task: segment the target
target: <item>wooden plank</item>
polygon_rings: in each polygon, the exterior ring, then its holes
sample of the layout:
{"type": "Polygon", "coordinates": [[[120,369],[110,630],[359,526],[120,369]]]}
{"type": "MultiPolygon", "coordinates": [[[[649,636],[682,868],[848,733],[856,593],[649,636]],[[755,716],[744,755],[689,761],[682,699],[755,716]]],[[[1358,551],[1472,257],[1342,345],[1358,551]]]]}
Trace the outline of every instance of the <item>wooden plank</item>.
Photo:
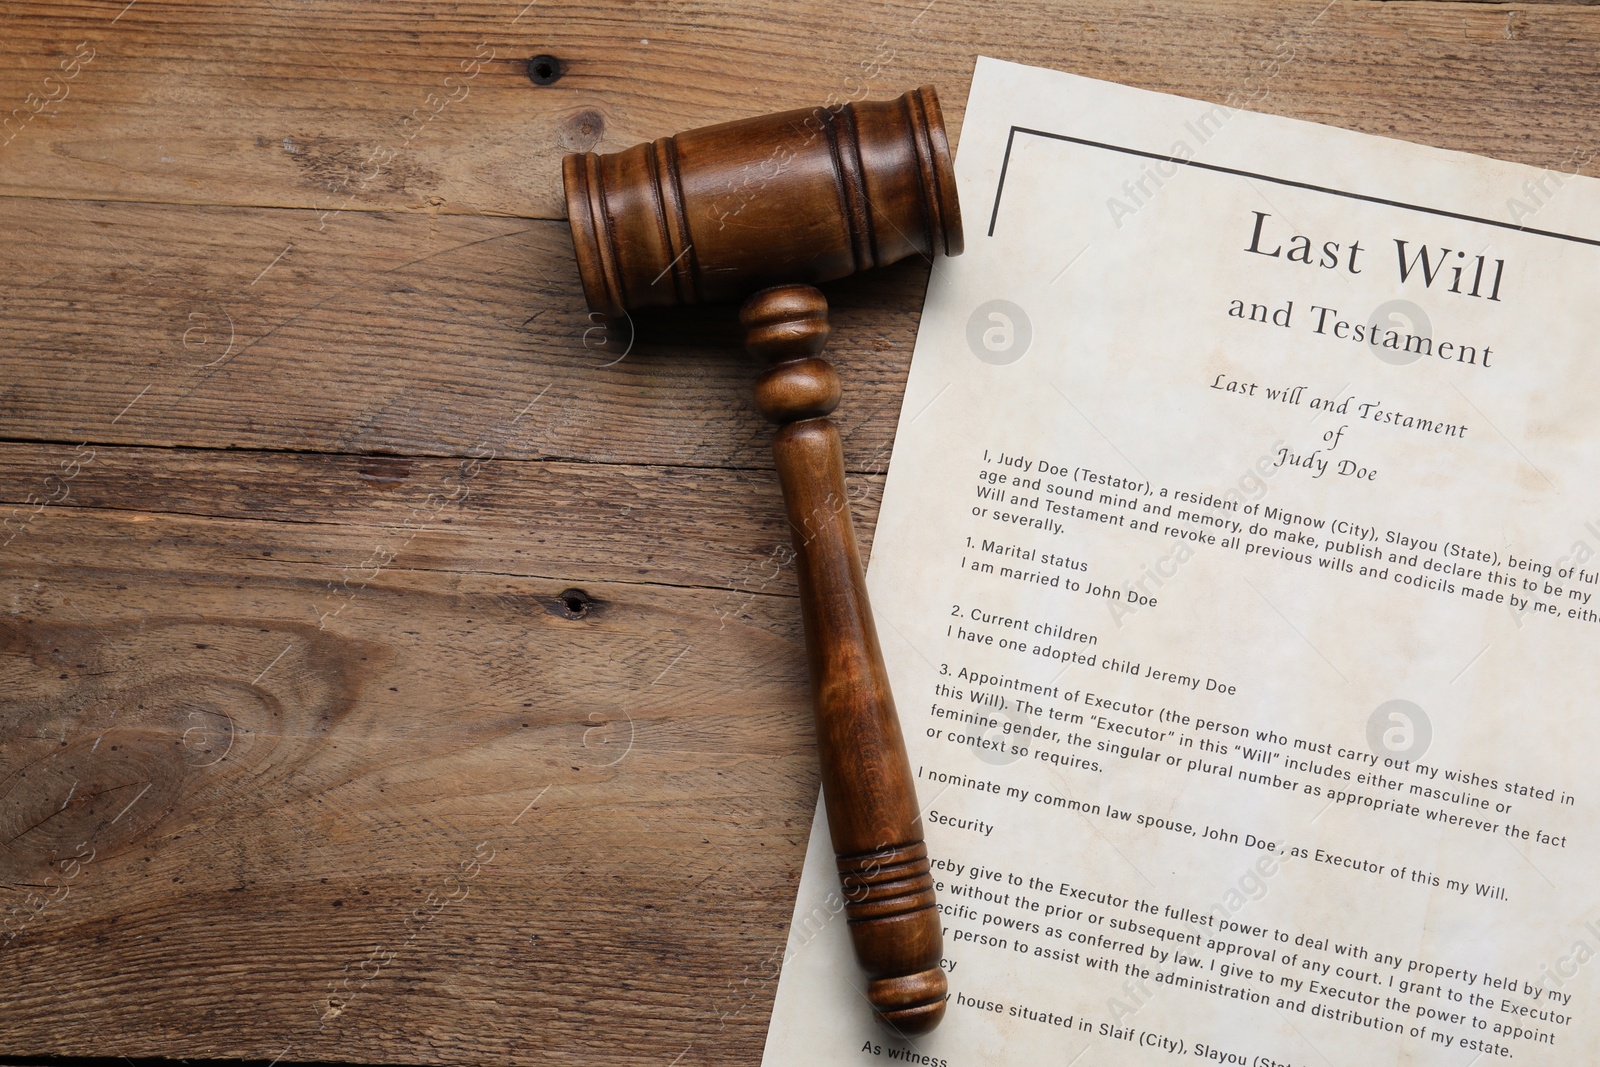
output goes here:
{"type": "MultiPolygon", "coordinates": [[[[313,212],[0,198],[0,253],[20,281],[0,294],[0,342],[9,371],[0,385],[0,435],[13,439],[199,447],[530,458],[557,457],[612,463],[771,468],[769,428],[748,400],[758,369],[740,349],[733,313],[666,316],[607,324],[584,307],[565,223],[455,216],[425,217],[352,212],[324,225],[313,212]]],[[[886,466],[927,267],[906,263],[831,285],[837,342],[831,349],[847,385],[839,417],[852,469],[881,472],[886,466]]]]}
{"type": "MultiPolygon", "coordinates": [[[[347,610],[313,621],[347,561],[367,558],[374,532],[365,526],[68,507],[47,507],[1,553],[0,683],[11,740],[0,750],[0,957],[9,979],[0,1008],[0,1045],[15,1054],[218,1056],[381,1062],[669,1063],[692,1045],[696,1062],[750,1063],[758,1052],[816,788],[797,614],[789,597],[599,581],[584,585],[595,602],[576,617],[555,607],[562,580],[470,573],[481,564],[469,532],[423,570],[404,555],[365,581],[347,610]],[[325,559],[291,561],[311,529],[330,546],[325,559]]],[[[223,511],[248,505],[271,482],[222,485],[223,511]]],[[[109,476],[133,476],[140,455],[104,459],[109,476]]],[[[119,489],[90,481],[89,467],[71,483],[85,498],[119,489]]],[[[312,458],[272,458],[303,467],[313,496],[323,475],[312,458]]],[[[153,494],[181,507],[182,474],[153,494]]],[[[379,488],[367,487],[368,501],[345,511],[386,511],[379,488]]],[[[459,506],[489,512],[493,492],[459,506]]],[[[633,556],[656,546],[642,535],[633,556]]]]}
{"type": "Polygon", "coordinates": [[[1588,5],[1217,0],[1200,6],[1094,0],[1065,11],[1046,0],[1010,3],[1001,18],[957,0],[771,5],[715,0],[431,4],[393,0],[380,11],[351,0],[272,0],[231,4],[139,0],[66,0],[10,4],[0,54],[0,98],[12,111],[0,188],[14,195],[334,209],[475,213],[560,218],[559,155],[576,149],[612,150],[681,129],[787,107],[896,92],[924,81],[939,85],[953,130],[959,127],[974,56],[985,54],[1364,130],[1552,166],[1595,147],[1589,120],[1600,97],[1590,70],[1600,24],[1588,5]],[[568,72],[551,86],[536,86],[526,74],[526,59],[534,54],[555,54],[568,72]]]}
{"type": "MultiPolygon", "coordinates": [[[[618,465],[230,452],[13,444],[0,444],[0,562],[26,548],[51,565],[92,565],[97,561],[135,570],[148,560],[146,540],[122,540],[151,521],[179,517],[271,524],[278,542],[272,547],[233,541],[220,556],[194,557],[190,566],[231,568],[244,556],[288,579],[304,568],[335,570],[339,576],[297,621],[314,624],[365,585],[371,572],[397,566],[407,570],[539,578],[568,583],[633,582],[708,590],[722,615],[754,595],[794,597],[789,534],[778,489],[770,472],[627,467],[618,465]],[[76,508],[100,520],[79,522],[70,544],[57,544],[41,518],[76,508]]],[[[881,475],[855,477],[847,493],[860,543],[867,553],[881,495],[881,475]]]]}

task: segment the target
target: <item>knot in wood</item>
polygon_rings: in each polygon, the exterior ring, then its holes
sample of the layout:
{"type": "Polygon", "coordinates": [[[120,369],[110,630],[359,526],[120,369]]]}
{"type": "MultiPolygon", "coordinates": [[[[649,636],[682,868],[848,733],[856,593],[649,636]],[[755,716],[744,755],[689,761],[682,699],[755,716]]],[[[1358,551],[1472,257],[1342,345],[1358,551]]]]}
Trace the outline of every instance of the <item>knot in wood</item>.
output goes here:
{"type": "Polygon", "coordinates": [[[745,330],[745,346],[751,354],[775,363],[818,356],[829,337],[827,300],[820,291],[809,285],[784,285],[762,290],[746,300],[741,309],[740,321],[745,330]]]}

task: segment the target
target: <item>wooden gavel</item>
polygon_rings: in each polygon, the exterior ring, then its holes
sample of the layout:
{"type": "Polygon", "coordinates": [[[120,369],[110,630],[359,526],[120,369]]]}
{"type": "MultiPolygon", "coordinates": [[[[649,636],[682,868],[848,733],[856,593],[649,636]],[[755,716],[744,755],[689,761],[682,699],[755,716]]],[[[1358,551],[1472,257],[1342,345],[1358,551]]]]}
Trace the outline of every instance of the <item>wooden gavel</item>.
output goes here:
{"type": "Polygon", "coordinates": [[[848,507],[840,435],[828,417],[841,397],[839,378],[819,354],[829,335],[826,299],[813,285],[917,254],[960,254],[964,240],[951,160],[936,92],[927,85],[893,100],[791,111],[686,132],[611,154],[572,154],[562,163],[569,220],[587,303],[592,310],[612,316],[647,307],[745,299],[740,312],[748,352],[772,362],[755,387],[756,408],[778,426],[773,447],[794,545],[814,704],[823,791],[854,952],[870,979],[867,995],[879,1019],[905,1034],[929,1031],[943,1018],[948,985],[941,967],[942,934],[913,780],[881,654],[848,507]]]}

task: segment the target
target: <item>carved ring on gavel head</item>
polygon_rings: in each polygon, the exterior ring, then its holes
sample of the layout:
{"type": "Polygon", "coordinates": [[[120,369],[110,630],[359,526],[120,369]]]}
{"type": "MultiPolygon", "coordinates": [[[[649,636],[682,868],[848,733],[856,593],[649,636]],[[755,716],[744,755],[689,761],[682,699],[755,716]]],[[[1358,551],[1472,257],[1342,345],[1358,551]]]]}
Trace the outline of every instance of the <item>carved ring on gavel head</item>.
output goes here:
{"type": "Polygon", "coordinates": [[[878,1018],[903,1033],[927,1032],[942,1020],[947,994],[940,923],[912,775],[882,660],[850,517],[839,434],[828,416],[840,400],[840,380],[820,354],[829,334],[826,299],[813,285],[915,255],[960,254],[964,240],[950,154],[936,93],[926,85],[892,100],[792,111],[693,130],[609,155],[573,154],[562,161],[569,220],[586,299],[592,310],[612,316],[643,308],[745,299],[740,313],[747,351],[772,363],[755,386],[756,408],[778,426],[773,445],[795,550],[825,801],[852,943],[869,980],[866,994],[878,1018]]]}

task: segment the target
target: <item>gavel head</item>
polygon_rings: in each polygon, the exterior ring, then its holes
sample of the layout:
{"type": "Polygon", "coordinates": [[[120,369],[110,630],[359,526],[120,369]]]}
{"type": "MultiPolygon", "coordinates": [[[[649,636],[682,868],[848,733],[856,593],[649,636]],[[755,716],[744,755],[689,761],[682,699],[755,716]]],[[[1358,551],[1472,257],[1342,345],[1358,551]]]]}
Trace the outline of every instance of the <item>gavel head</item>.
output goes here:
{"type": "Polygon", "coordinates": [[[912,255],[959,254],[964,244],[949,147],[935,90],[925,85],[892,100],[797,110],[701,128],[610,154],[581,153],[564,157],[563,174],[570,226],[587,302],[591,309],[611,316],[642,308],[737,299],[776,284],[826,282],[912,255]]]}

